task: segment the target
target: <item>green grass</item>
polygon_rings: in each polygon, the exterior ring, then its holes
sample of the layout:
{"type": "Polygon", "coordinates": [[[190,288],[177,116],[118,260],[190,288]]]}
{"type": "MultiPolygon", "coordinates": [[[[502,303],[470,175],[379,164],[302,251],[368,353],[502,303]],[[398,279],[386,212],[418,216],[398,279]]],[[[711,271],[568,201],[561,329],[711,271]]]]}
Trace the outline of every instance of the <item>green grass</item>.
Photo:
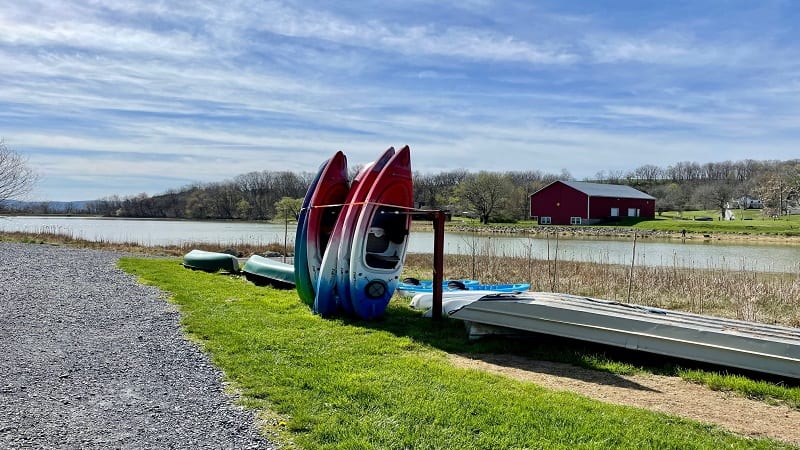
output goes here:
{"type": "Polygon", "coordinates": [[[679,370],[678,374],[685,380],[702,384],[719,391],[734,391],[754,399],[763,400],[769,403],[780,403],[796,409],[800,408],[800,389],[778,385],[762,381],[752,380],[743,376],[695,370],[679,370]]]}
{"type": "MultiPolygon", "coordinates": [[[[256,287],[239,278],[185,270],[176,260],[122,259],[119,265],[144,281],[171,293],[171,300],[181,308],[185,329],[208,353],[242,395],[244,404],[259,409],[268,422],[267,431],[277,433],[281,440],[301,448],[469,448],[473,449],[522,448],[675,448],[790,448],[774,441],[743,439],[709,426],[658,413],[605,404],[565,392],[556,392],[484,372],[456,368],[447,361],[445,350],[488,351],[508,343],[492,341],[470,346],[461,326],[447,321],[435,325],[394,302],[383,320],[369,323],[343,320],[326,320],[312,314],[293,292],[256,287]]],[[[588,357],[584,364],[608,364],[603,358],[588,357]]],[[[606,370],[633,370],[611,365],[606,370]]]]}
{"type": "Polygon", "coordinates": [[[687,211],[682,213],[668,212],[656,216],[655,220],[645,220],[632,224],[633,228],[642,229],[668,231],[678,233],[683,229],[693,233],[740,233],[763,234],[793,236],[800,236],[800,215],[784,216],[774,219],[761,216],[759,210],[735,210],[736,220],[726,221],[718,219],[719,211],[708,210],[706,211],[687,211]],[[699,217],[712,217],[714,221],[702,221],[694,220],[699,217]]]}
{"type": "MultiPolygon", "coordinates": [[[[719,210],[704,210],[679,212],[671,211],[658,214],[651,220],[645,220],[638,218],[632,218],[620,217],[618,221],[591,225],[578,225],[569,227],[588,229],[594,228],[615,227],[672,232],[678,234],[684,229],[690,233],[735,233],[758,234],[782,236],[800,236],[800,215],[784,216],[774,219],[760,215],[762,210],[752,209],[743,211],[738,209],[733,211],[737,220],[728,221],[718,220],[720,214],[719,210]],[[706,221],[694,220],[703,217],[711,217],[713,221],[706,221]]],[[[475,219],[454,218],[447,226],[472,226],[482,228],[505,228],[509,227],[523,229],[540,227],[536,222],[528,220],[519,221],[513,224],[499,223],[481,224],[475,219]]],[[[565,227],[560,225],[552,228],[560,228],[565,227]]]]}

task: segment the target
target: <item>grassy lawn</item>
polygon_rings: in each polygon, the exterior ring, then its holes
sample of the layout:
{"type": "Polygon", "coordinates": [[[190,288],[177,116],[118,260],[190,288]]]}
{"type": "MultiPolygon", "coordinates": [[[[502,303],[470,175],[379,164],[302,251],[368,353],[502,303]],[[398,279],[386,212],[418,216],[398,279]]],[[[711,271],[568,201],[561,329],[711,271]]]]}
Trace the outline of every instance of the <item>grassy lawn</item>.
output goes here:
{"type": "MultiPolygon", "coordinates": [[[[663,213],[650,220],[620,217],[618,221],[600,224],[595,226],[589,225],[569,226],[577,229],[599,227],[618,227],[672,232],[678,234],[684,229],[690,233],[742,233],[793,236],[800,236],[800,215],[783,216],[775,219],[761,216],[761,210],[756,209],[734,210],[736,220],[728,221],[718,220],[719,210],[707,210],[676,212],[672,211],[663,213]],[[697,220],[703,218],[711,218],[712,220],[697,220]]],[[[536,228],[540,226],[536,223],[528,220],[520,221],[513,224],[493,223],[483,225],[474,219],[454,218],[448,226],[471,226],[487,228],[536,228]]],[[[551,226],[555,228],[561,228],[565,226],[551,226]]]]}
{"type": "Polygon", "coordinates": [[[734,210],[736,220],[725,221],[718,219],[719,211],[709,210],[707,211],[666,212],[652,220],[641,221],[633,225],[634,228],[652,230],[672,231],[677,233],[684,229],[688,232],[701,233],[712,233],[716,232],[729,233],[743,233],[768,234],[794,236],[800,236],[800,215],[784,216],[774,219],[761,216],[760,210],[734,210]],[[695,220],[703,217],[711,217],[712,221],[695,220]]]}
{"type": "MultiPolygon", "coordinates": [[[[488,351],[511,350],[526,343],[492,342],[468,344],[461,322],[431,323],[394,301],[383,320],[369,323],[345,320],[326,320],[312,314],[294,292],[254,286],[241,278],[185,270],[177,261],[127,258],[120,261],[121,268],[172,294],[170,299],[181,308],[185,329],[208,353],[242,395],[242,403],[259,410],[269,432],[276,433],[281,441],[302,448],[451,448],[455,449],[542,448],[655,448],[659,449],[712,448],[790,448],[774,441],[743,439],[706,425],[634,408],[608,405],[565,392],[553,392],[533,385],[478,371],[455,368],[447,361],[445,351],[488,351]]],[[[604,360],[584,363],[606,365],[604,360]]]]}

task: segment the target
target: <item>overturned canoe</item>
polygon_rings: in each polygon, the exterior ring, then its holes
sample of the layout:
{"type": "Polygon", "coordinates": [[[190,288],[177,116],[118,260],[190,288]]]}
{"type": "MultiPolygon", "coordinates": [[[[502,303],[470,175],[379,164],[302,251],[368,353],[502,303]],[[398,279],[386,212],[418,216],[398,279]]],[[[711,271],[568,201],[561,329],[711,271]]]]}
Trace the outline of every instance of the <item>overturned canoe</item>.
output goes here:
{"type": "Polygon", "coordinates": [[[239,272],[239,266],[238,259],[233,255],[225,253],[212,252],[195,249],[184,255],[183,265],[188,268],[197,270],[201,270],[209,272],[214,272],[223,271],[233,273],[239,272]]]}
{"type": "Polygon", "coordinates": [[[465,321],[472,339],[488,334],[527,331],[554,335],[642,351],[800,379],[800,329],[654,308],[645,306],[557,293],[528,292],[519,294],[497,294],[459,305],[451,304],[454,308],[447,308],[448,317],[465,321]]]}
{"type": "Polygon", "coordinates": [[[257,285],[270,285],[280,288],[295,288],[294,265],[256,255],[252,255],[246,262],[242,270],[247,279],[257,285]]]}

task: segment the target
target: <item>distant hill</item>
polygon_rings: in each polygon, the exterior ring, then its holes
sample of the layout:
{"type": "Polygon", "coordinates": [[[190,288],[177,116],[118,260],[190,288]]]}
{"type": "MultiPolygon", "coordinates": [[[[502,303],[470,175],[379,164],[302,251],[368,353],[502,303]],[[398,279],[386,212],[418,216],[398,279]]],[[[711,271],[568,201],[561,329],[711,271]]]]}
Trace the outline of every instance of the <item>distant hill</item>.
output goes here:
{"type": "Polygon", "coordinates": [[[0,201],[0,209],[4,209],[14,211],[37,212],[59,213],[72,212],[78,212],[85,211],[92,201],[72,201],[66,202],[62,201],[40,202],[34,202],[11,200],[0,201]]]}

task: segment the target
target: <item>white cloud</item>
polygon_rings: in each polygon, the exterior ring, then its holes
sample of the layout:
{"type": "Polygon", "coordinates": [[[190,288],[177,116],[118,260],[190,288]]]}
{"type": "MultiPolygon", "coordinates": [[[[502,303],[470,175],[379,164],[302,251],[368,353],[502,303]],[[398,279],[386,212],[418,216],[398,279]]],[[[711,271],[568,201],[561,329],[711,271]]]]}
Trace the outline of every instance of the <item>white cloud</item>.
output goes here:
{"type": "Polygon", "coordinates": [[[416,170],[433,171],[461,168],[496,170],[537,169],[556,173],[565,167],[577,176],[643,164],[696,159],[729,159],[768,147],[771,159],[788,153],[800,112],[796,49],[775,44],[754,31],[741,30],[737,39],[730,41],[693,30],[694,25],[667,17],[654,28],[575,13],[576,7],[517,4],[509,6],[481,0],[455,6],[452,16],[436,16],[451,6],[421,1],[391,5],[388,9],[331,4],[309,6],[302,2],[248,1],[146,2],[127,0],[37,2],[33,0],[9,4],[0,11],[0,57],[5,71],[0,96],[0,134],[19,151],[29,149],[48,176],[63,180],[83,169],[98,184],[128,173],[153,185],[153,177],[171,181],[190,174],[204,180],[222,180],[250,170],[311,170],[334,150],[345,149],[354,165],[368,162],[387,146],[412,145],[416,170]]]}

